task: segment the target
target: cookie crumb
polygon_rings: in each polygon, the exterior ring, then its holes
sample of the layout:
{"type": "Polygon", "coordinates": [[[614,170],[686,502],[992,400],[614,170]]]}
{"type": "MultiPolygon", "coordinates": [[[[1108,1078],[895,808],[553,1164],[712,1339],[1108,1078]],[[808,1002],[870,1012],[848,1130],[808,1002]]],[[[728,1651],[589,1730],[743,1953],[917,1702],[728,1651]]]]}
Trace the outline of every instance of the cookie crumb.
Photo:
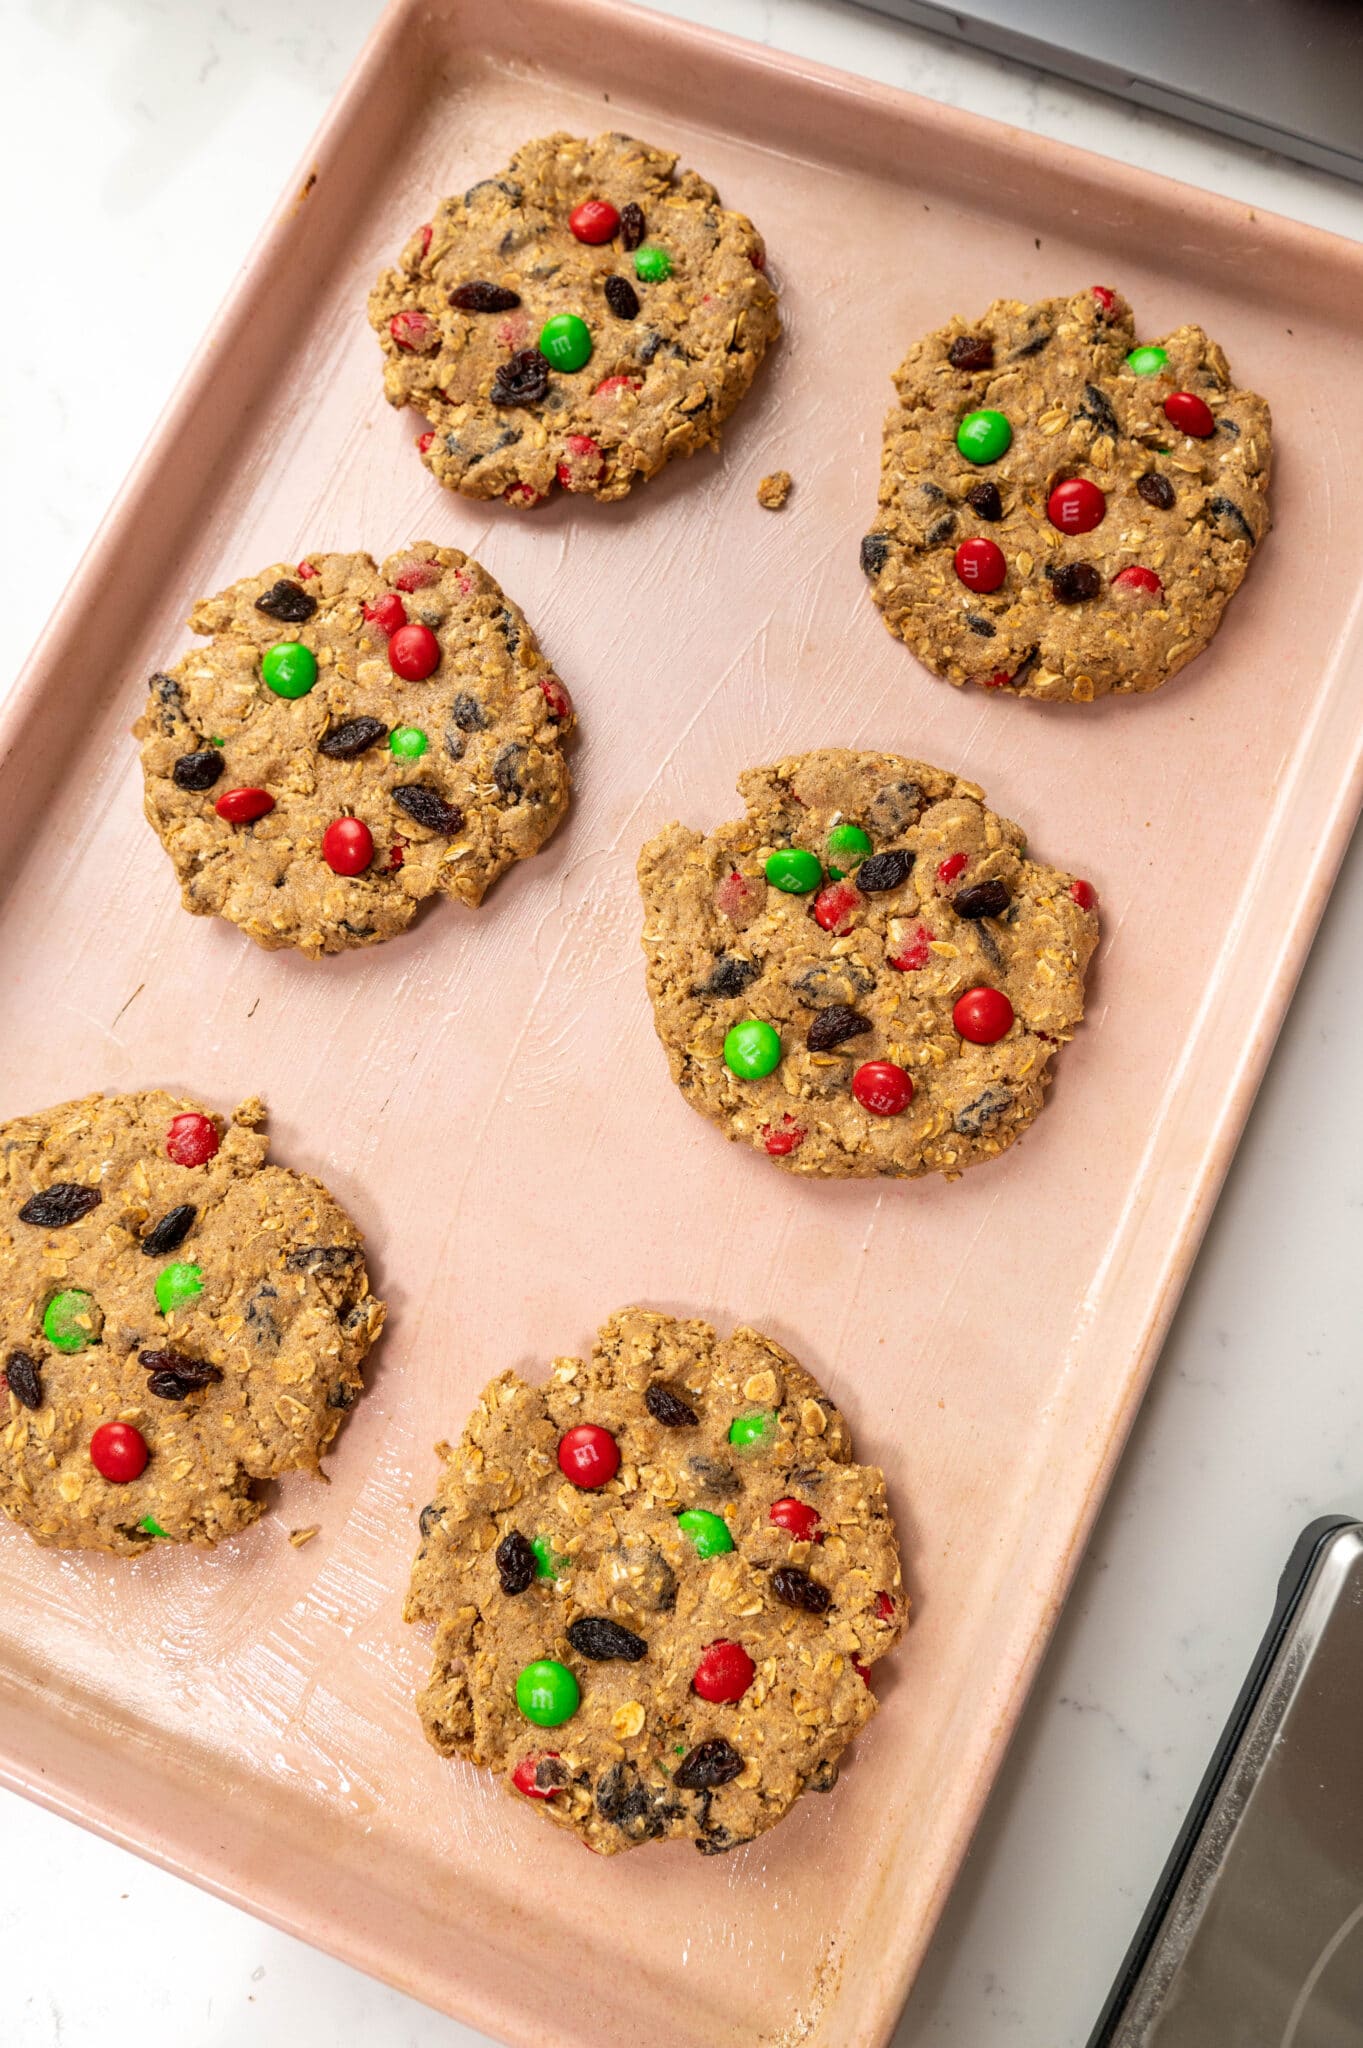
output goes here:
{"type": "Polygon", "coordinates": [[[767,510],[779,510],[784,507],[792,488],[792,479],[789,472],[782,470],[761,478],[757,490],[758,503],[767,510]]]}
{"type": "Polygon", "coordinates": [[[289,1543],[296,1548],[300,1548],[314,1538],[319,1532],[320,1525],[316,1524],[290,1530],[288,1537],[289,1543]]]}

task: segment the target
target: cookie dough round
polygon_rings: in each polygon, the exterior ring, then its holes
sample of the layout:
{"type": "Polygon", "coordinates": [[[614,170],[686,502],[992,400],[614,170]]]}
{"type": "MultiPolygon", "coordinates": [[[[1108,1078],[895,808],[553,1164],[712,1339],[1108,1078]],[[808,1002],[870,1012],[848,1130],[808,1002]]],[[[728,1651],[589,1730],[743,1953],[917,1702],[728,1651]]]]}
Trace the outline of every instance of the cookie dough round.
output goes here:
{"type": "Polygon", "coordinates": [[[670,460],[716,442],[780,328],[775,294],[766,276],[764,243],[746,216],[721,208],[715,188],[692,171],[677,172],[675,154],[614,133],[587,140],[557,132],[521,147],[505,170],[442,202],[370,294],[369,316],[384,349],[384,392],[393,406],[413,406],[430,424],[417,446],[438,482],[473,498],[502,498],[522,509],[542,502],[556,486],[613,501],[670,460]],[[604,240],[581,240],[568,223],[573,216],[583,230],[604,240]]]}
{"type": "Polygon", "coordinates": [[[915,344],[894,376],[900,399],[885,421],[878,517],[861,544],[861,564],[888,626],[938,676],[1025,697],[1086,702],[1110,693],[1156,690],[1207,646],[1269,523],[1270,417],[1265,400],[1233,385],[1224,353],[1193,324],[1138,349],[1131,310],[1119,295],[1102,286],[1065,299],[995,302],[977,322],[954,320],[915,344]],[[1004,416],[1012,436],[1000,454],[1001,428],[978,430],[974,461],[957,447],[961,422],[977,411],[1004,416]],[[1058,483],[1094,486],[1054,505],[1066,525],[1055,524],[1047,511],[1058,483]],[[1175,393],[1193,397],[1191,405],[1163,409],[1175,393]]]}
{"type": "Polygon", "coordinates": [[[866,1672],[902,1635],[908,1608],[881,1472],[853,1463],[846,1422],[803,1367],[771,1340],[746,1327],[720,1341],[711,1326],[633,1307],[617,1313],[601,1329],[590,1360],[558,1359],[547,1384],[533,1387],[506,1371],[487,1386],[457,1448],[438,1446],[446,1465],[435,1499],[424,1509],[406,1619],[436,1624],[433,1672],[417,1704],[434,1748],[495,1770],[544,1817],[606,1855],[658,1839],[683,1836],[708,1855],[738,1846],[777,1823],[804,1789],[831,1790],[842,1751],[877,1706],[866,1672]],[[592,1488],[572,1483],[560,1465],[560,1446],[583,1428],[607,1433],[619,1470],[592,1488]],[[575,1710],[553,1725],[536,1724],[518,1706],[518,1679],[543,1659],[571,1676],[555,1683],[575,1710]]]}
{"type": "Polygon", "coordinates": [[[142,742],[146,815],[174,861],[187,910],[227,917],[265,948],[295,946],[310,958],[378,942],[407,928],[423,898],[442,893],[476,906],[502,870],[539,850],[567,809],[570,779],[563,746],[575,723],[571,699],[541,652],[521,611],[477,563],[457,550],[420,542],[376,566],[368,554],[313,554],[295,567],[279,563],[196,605],[188,623],[210,642],[151,679],[151,696],[134,730],[142,742]],[[334,870],[328,828],[345,819],[358,819],[359,869],[334,870]],[[280,660],[283,695],[266,680],[280,660]],[[226,815],[243,795],[245,816],[226,815]]]}
{"type": "Polygon", "coordinates": [[[361,1363],[383,1324],[384,1304],[371,1296],[359,1232],[322,1185],[307,1176],[268,1164],[262,1105],[248,1100],[227,1124],[188,1100],[150,1091],[122,1096],[93,1095],[0,1126],[0,1508],[43,1545],[139,1554],[161,1539],[211,1546],[262,1515],[257,1485],[292,1469],[314,1470],[362,1390],[361,1363]],[[110,1435],[117,1454],[145,1445],[145,1467],[127,1481],[102,1475],[110,1435]]]}
{"type": "Polygon", "coordinates": [[[748,814],[707,835],[674,823],[644,848],[639,860],[648,986],[672,1075],[689,1102],[726,1132],[795,1173],[820,1176],[956,1176],[1009,1147],[1040,1109],[1052,1058],[1082,1018],[1084,975],[1098,932],[1092,885],[1027,857],[1022,830],[988,810],[978,786],[925,763],[886,754],[827,749],[748,771],[738,781],[748,814]],[[982,1000],[985,1024],[1007,1026],[989,1042],[974,1042],[958,1025],[977,1030],[982,1000]]]}

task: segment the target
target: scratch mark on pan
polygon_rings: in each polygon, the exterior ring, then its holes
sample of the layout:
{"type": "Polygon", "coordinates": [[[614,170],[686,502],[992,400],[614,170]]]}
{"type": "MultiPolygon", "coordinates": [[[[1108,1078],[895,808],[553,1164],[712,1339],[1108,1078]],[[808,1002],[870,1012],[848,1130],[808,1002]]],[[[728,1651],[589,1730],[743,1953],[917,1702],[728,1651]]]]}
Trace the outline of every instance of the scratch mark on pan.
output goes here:
{"type": "Polygon", "coordinates": [[[123,1015],[147,985],[142,981],[122,1005],[112,1021],[110,1028],[111,1032],[115,1028],[123,1015]]]}

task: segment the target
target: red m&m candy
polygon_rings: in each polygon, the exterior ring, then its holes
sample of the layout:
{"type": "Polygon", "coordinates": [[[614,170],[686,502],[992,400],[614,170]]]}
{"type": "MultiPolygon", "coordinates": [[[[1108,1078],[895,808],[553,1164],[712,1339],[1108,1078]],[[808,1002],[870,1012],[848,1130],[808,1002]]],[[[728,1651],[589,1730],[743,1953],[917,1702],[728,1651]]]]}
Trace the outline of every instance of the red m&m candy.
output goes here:
{"type": "Polygon", "coordinates": [[[541,1789],[536,1782],[537,1767],[546,1757],[557,1757],[558,1752],[549,1752],[541,1755],[528,1755],[518,1763],[512,1773],[512,1782],[516,1789],[527,1797],[547,1800],[555,1796],[560,1787],[552,1786],[541,1789]]]}
{"type": "Polygon", "coordinates": [[[1014,1009],[1005,993],[988,986],[978,986],[965,992],[957,1001],[953,1010],[953,1023],[959,1035],[973,1044],[991,1045],[1004,1037],[1014,1022],[1014,1009]]]}
{"type": "Polygon", "coordinates": [[[992,540],[973,538],[960,543],[953,557],[955,572],[959,579],[972,590],[987,594],[1000,588],[1006,579],[1007,565],[1002,551],[992,540]]]}
{"type": "Polygon", "coordinates": [[[427,679],[436,669],[440,660],[440,646],[434,631],[422,624],[405,624],[391,634],[388,647],[390,666],[395,674],[407,682],[427,679]]]}
{"type": "Polygon", "coordinates": [[[1088,881],[1081,878],[1071,882],[1069,893],[1072,899],[1079,908],[1086,911],[1093,909],[1096,902],[1096,892],[1088,881]]]}
{"type": "Polygon", "coordinates": [[[135,1479],[145,1470],[149,1457],[148,1446],[140,1431],[130,1424],[116,1421],[102,1424],[93,1431],[90,1443],[91,1461],[101,1476],[112,1483],[123,1484],[135,1479]]]}
{"type": "Polygon", "coordinates": [[[434,430],[426,430],[416,438],[416,446],[420,454],[428,453],[435,440],[434,430]]]}
{"type": "Polygon", "coordinates": [[[1104,492],[1088,479],[1075,477],[1063,480],[1054,487],[1047,500],[1047,516],[1053,526],[1068,534],[1081,534],[1091,531],[1101,523],[1105,515],[1106,501],[1104,492]]]}
{"type": "Polygon", "coordinates": [[[188,1112],[174,1116],[168,1128],[165,1147],[168,1158],[181,1166],[193,1168],[207,1163],[219,1150],[220,1140],[217,1128],[209,1118],[197,1112],[188,1112]]]}
{"type": "Polygon", "coordinates": [[[1162,581],[1155,571],[1141,565],[1132,565],[1119,572],[1112,580],[1113,590],[1129,600],[1146,601],[1157,599],[1163,592],[1162,581]]]}
{"type": "Polygon", "coordinates": [[[876,1619],[883,1622],[888,1621],[894,1617],[895,1607],[893,1599],[888,1591],[882,1590],[876,1594],[875,1613],[876,1619]]]}
{"type": "Polygon", "coordinates": [[[769,1510],[769,1520],[774,1524],[785,1529],[799,1541],[817,1541],[818,1524],[821,1518],[817,1510],[792,1497],[785,1497],[774,1502],[769,1510]]]}
{"type": "Polygon", "coordinates": [[[914,1093],[914,1082],[903,1068],[890,1061],[879,1060],[865,1063],[854,1072],[851,1086],[854,1097],[870,1114],[889,1117],[902,1113],[911,1103],[914,1093]]]}
{"type": "Polygon", "coordinates": [[[404,562],[394,579],[398,591],[410,593],[439,581],[441,570],[439,563],[413,557],[404,562]]]}
{"type": "Polygon", "coordinates": [[[545,698],[551,720],[557,723],[567,722],[573,715],[573,704],[569,693],[557,676],[548,675],[540,679],[540,688],[545,698]]]}
{"type": "Polygon", "coordinates": [[[373,602],[363,604],[363,614],[366,622],[375,625],[383,634],[390,636],[406,623],[406,611],[401,597],[394,592],[385,594],[373,602]]]}
{"type": "Polygon", "coordinates": [[[426,353],[438,347],[440,340],[440,331],[436,323],[420,310],[398,312],[389,321],[390,336],[398,347],[406,352],[426,353]]]}
{"type": "Polygon", "coordinates": [[[226,792],[215,801],[215,811],[225,821],[233,824],[253,822],[272,811],[275,806],[275,799],[268,791],[257,788],[238,788],[226,792]]]}
{"type": "Polygon", "coordinates": [[[572,434],[566,437],[563,456],[556,465],[556,477],[560,487],[571,492],[590,489],[599,478],[604,468],[604,456],[598,443],[590,435],[572,434]]]}
{"type": "Polygon", "coordinates": [[[569,215],[569,227],[575,238],[586,244],[598,245],[609,241],[618,230],[620,219],[617,209],[609,202],[598,199],[589,199],[579,204],[569,215]]]}
{"type": "Polygon", "coordinates": [[[823,930],[837,934],[844,934],[851,929],[851,917],[862,899],[859,891],[849,882],[844,880],[829,885],[821,889],[814,899],[813,908],[815,919],[823,930]]]}
{"type": "Polygon", "coordinates": [[[1185,391],[1175,391],[1163,401],[1163,410],[1170,423],[1178,430],[1194,438],[1208,438],[1214,433],[1216,422],[1207,404],[1198,395],[1185,391]]]}
{"type": "Polygon", "coordinates": [[[795,1152],[808,1136],[806,1128],[797,1124],[788,1111],[783,1116],[781,1124],[774,1127],[769,1125],[763,1126],[764,1147],[768,1155],[775,1158],[786,1157],[795,1152]]]}
{"type": "Polygon", "coordinates": [[[1100,285],[1096,285],[1091,288],[1092,294],[1103,314],[1111,314],[1115,303],[1115,294],[1110,288],[1100,285]]]}
{"type": "Polygon", "coordinates": [[[346,816],[336,819],[327,827],[322,840],[322,856],[335,874],[342,876],[357,876],[369,866],[374,850],[373,838],[368,826],[358,818],[346,816]]]}
{"type": "Polygon", "coordinates": [[[626,391],[635,392],[642,388],[642,379],[624,374],[616,374],[603,379],[595,388],[594,397],[608,396],[613,397],[621,395],[626,391]]]}
{"type": "Polygon", "coordinates": [[[566,1432],[559,1442],[557,1456],[559,1467],[573,1484],[585,1490],[596,1489],[606,1484],[616,1473],[620,1464],[620,1453],[614,1437],[601,1426],[583,1423],[566,1432]]]}
{"type": "Polygon", "coordinates": [[[735,1703],[746,1692],[755,1674],[755,1664],[740,1644],[726,1640],[716,1640],[703,1651],[693,1675],[692,1685],[697,1694],[710,1703],[719,1704],[735,1703]]]}
{"type": "Polygon", "coordinates": [[[963,852],[958,852],[949,856],[939,863],[936,871],[938,883],[944,887],[948,886],[962,874],[968,865],[968,856],[963,852]]]}

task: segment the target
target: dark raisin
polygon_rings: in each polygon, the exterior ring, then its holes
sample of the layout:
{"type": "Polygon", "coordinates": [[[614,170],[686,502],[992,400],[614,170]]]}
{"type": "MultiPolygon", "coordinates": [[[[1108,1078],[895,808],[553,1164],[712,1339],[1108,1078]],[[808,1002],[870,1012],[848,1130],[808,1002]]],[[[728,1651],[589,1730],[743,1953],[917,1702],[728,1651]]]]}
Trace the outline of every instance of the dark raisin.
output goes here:
{"type": "Polygon", "coordinates": [[[1041,331],[1033,334],[1023,343],[1011,353],[1010,360],[1026,359],[1034,357],[1043,351],[1053,337],[1050,331],[1041,331]]]}
{"type": "Polygon", "coordinates": [[[874,838],[893,838],[916,820],[924,804],[923,794],[918,784],[906,780],[884,785],[877,793],[868,810],[867,821],[874,838]]]}
{"type": "Polygon", "coordinates": [[[935,481],[924,481],[919,486],[920,495],[932,503],[946,502],[947,494],[935,481]]]}
{"type": "MultiPolygon", "coordinates": [[[[348,1411],[354,1406],[358,1398],[361,1389],[345,1381],[337,1381],[329,1391],[326,1405],[330,1410],[348,1411]]],[[[349,1320],[341,1324],[343,1329],[349,1329],[349,1320]]],[[[351,1315],[357,1316],[362,1312],[357,1308],[351,1315]]]]}
{"type": "Polygon", "coordinates": [[[387,736],[389,728],[384,722],[371,716],[361,716],[347,721],[327,732],[318,742],[318,751],[327,758],[347,759],[356,757],[387,736]]]}
{"type": "Polygon", "coordinates": [[[102,1202],[102,1195],[98,1189],[80,1183],[58,1182],[29,1198],[18,1211],[19,1221],[47,1229],[63,1228],[78,1221],[102,1202]]]}
{"type": "Polygon", "coordinates": [[[925,546],[935,546],[943,544],[953,536],[956,524],[955,513],[948,511],[934,520],[925,532],[924,541],[925,546]]]}
{"type": "Polygon", "coordinates": [[[836,1786],[839,1774],[839,1766],[835,1759],[821,1759],[814,1767],[805,1782],[806,1789],[820,1793],[828,1793],[836,1786]]]}
{"type": "Polygon", "coordinates": [[[689,1404],[661,1382],[653,1382],[646,1388],[644,1400],[647,1411],[664,1428],[697,1427],[700,1419],[696,1412],[689,1404]]]}
{"type": "Polygon", "coordinates": [[[1238,505],[1221,493],[1209,498],[1207,510],[1214,518],[1231,529],[1232,537],[1242,539],[1252,547],[1255,543],[1255,533],[1238,505]]]}
{"type": "Polygon", "coordinates": [[[992,878],[960,888],[951,899],[956,914],[964,919],[975,920],[987,917],[1001,917],[1008,908],[1011,900],[1009,891],[1003,880],[992,878]]]}
{"type": "Polygon", "coordinates": [[[628,280],[617,274],[611,274],[605,279],[604,292],[609,309],[620,319],[633,321],[640,309],[640,303],[636,292],[628,280]]]}
{"type": "Polygon", "coordinates": [[[454,288],[449,294],[449,305],[463,311],[477,313],[489,313],[509,311],[520,306],[522,300],[516,292],[484,280],[474,280],[454,288]]]}
{"type": "Polygon", "coordinates": [[[140,1242],[140,1250],[147,1256],[164,1256],[178,1247],[187,1235],[195,1220],[197,1212],[195,1205],[182,1203],[165,1213],[140,1242]]]}
{"type": "Polygon", "coordinates": [[[880,893],[899,887],[907,880],[913,869],[915,855],[907,849],[894,849],[873,855],[861,863],[856,872],[856,885],[863,893],[880,893]]]}
{"type": "Polygon", "coordinates": [[[496,1548],[495,1561],[502,1592],[509,1597],[518,1596],[530,1587],[536,1575],[536,1557],[530,1541],[520,1532],[513,1530],[506,1535],[496,1548]]]}
{"type": "Polygon", "coordinates": [[[442,1522],[444,1517],[444,1508],[434,1501],[423,1506],[419,1516],[419,1530],[423,1539],[429,1540],[436,1526],[442,1522]]]}
{"type": "Polygon", "coordinates": [[[845,958],[838,960],[814,963],[790,977],[789,985],[803,1005],[815,1008],[841,1003],[850,1003],[871,993],[874,987],[874,975],[858,961],[845,958]]]}
{"type": "Polygon", "coordinates": [[[501,749],[493,762],[493,779],[496,787],[501,794],[513,800],[519,800],[523,793],[519,772],[523,762],[524,750],[519,744],[512,742],[501,749]]]}
{"type": "Polygon", "coordinates": [[[183,720],[183,699],[179,684],[174,678],[162,672],[154,672],[149,680],[149,686],[161,708],[161,730],[168,735],[176,734],[183,720]]]}
{"type": "Polygon", "coordinates": [[[992,1083],[981,1094],[965,1105],[957,1112],[954,1121],[954,1130],[962,1136],[977,1137],[1010,1106],[1013,1100],[1011,1092],[1006,1088],[992,1083]]]}
{"type": "Polygon", "coordinates": [[[1111,402],[1099,388],[1087,382],[1084,386],[1083,399],[1078,409],[1078,416],[1088,419],[1101,432],[1110,435],[1114,440],[1120,437],[1120,425],[1111,402]]]}
{"type": "Polygon", "coordinates": [[[997,486],[991,482],[980,482],[971,486],[966,494],[967,501],[979,518],[991,523],[996,522],[1003,517],[1002,500],[997,486]]]}
{"type": "Polygon", "coordinates": [[[468,692],[460,692],[455,697],[451,711],[452,722],[465,732],[486,730],[490,722],[482,704],[468,692]]]}
{"type": "Polygon", "coordinates": [[[221,1368],[170,1348],[142,1349],[139,1353],[139,1362],[149,1371],[148,1391],[158,1398],[180,1402],[191,1394],[223,1379],[221,1368]]]}
{"type": "Polygon", "coordinates": [[[220,751],[210,747],[181,755],[173,765],[172,778],[176,786],[187,791],[203,791],[213,786],[223,771],[223,761],[220,751]]]}
{"type": "Polygon", "coordinates": [[[521,634],[519,625],[508,607],[504,606],[497,616],[496,622],[501,632],[509,654],[514,655],[520,644],[521,634]]]}
{"type": "Polygon", "coordinates": [[[818,1052],[830,1050],[848,1039],[869,1031],[872,1027],[870,1021],[855,1010],[845,1005],[834,1005],[816,1012],[808,1027],[806,1043],[810,1051],[818,1052]]]}
{"type": "Polygon", "coordinates": [[[17,1350],[10,1354],[5,1370],[9,1389],[21,1406],[36,1411],[43,1405],[43,1398],[40,1369],[36,1360],[30,1354],[17,1350]]]}
{"type": "Polygon", "coordinates": [[[647,1643],[644,1638],[606,1617],[584,1615],[570,1624],[566,1632],[568,1643],[581,1655],[593,1661],[639,1661],[647,1655],[647,1643]]]}
{"type": "Polygon", "coordinates": [[[665,344],[665,337],[655,330],[649,330],[637,345],[636,356],[640,364],[645,366],[650,365],[665,344]]]}
{"type": "Polygon", "coordinates": [[[808,1574],[792,1566],[782,1566],[772,1572],[770,1584],[777,1598],[787,1605],[814,1614],[823,1614],[831,1605],[831,1595],[827,1587],[811,1578],[808,1574]]]}
{"type": "Polygon", "coordinates": [[[1057,602],[1068,605],[1091,599],[1098,595],[1102,587],[1101,574],[1090,564],[1083,561],[1064,565],[1052,574],[1052,593],[1057,602]]]}
{"type": "Polygon", "coordinates": [[[699,995],[727,998],[739,997],[759,976],[761,970],[756,962],[735,955],[723,954],[716,957],[712,970],[704,983],[696,991],[699,995]]]}
{"type": "Polygon", "coordinates": [[[550,364],[538,349],[530,348],[518,352],[498,367],[490,392],[491,403],[501,407],[533,405],[543,400],[549,391],[550,364]]]}
{"type": "Polygon", "coordinates": [[[702,1855],[709,1856],[721,1855],[746,1844],[756,1838],[737,1836],[724,1826],[717,1826],[709,1832],[694,1839],[694,1846],[702,1855]]]}
{"type": "Polygon", "coordinates": [[[869,577],[878,575],[884,567],[889,555],[889,537],[882,533],[870,533],[863,537],[860,544],[860,566],[863,573],[869,577]]]}
{"type": "Polygon", "coordinates": [[[646,233],[646,223],[642,210],[636,202],[629,202],[621,209],[619,231],[621,246],[626,251],[632,251],[640,246],[646,233]]]}
{"type": "Polygon", "coordinates": [[[1167,478],[1157,472],[1149,472],[1139,478],[1136,487],[1140,498],[1157,509],[1166,510],[1172,509],[1176,501],[1174,488],[1167,478]]]}
{"type": "Polygon", "coordinates": [[[462,197],[466,208],[484,192],[495,190],[505,195],[515,208],[521,205],[523,197],[522,187],[513,180],[493,177],[481,180],[467,190],[462,197]]]}
{"type": "Polygon", "coordinates": [[[675,1773],[673,1782],[678,1788],[688,1791],[704,1791],[726,1784],[739,1775],[744,1767],[743,1760],[725,1738],[710,1738],[693,1747],[682,1760],[675,1773]]]}
{"type": "Polygon", "coordinates": [[[392,792],[393,801],[416,822],[431,831],[451,835],[461,830],[465,815],[458,806],[448,804],[436,789],[422,783],[396,786],[392,792]]]}
{"type": "Polygon", "coordinates": [[[244,1310],[244,1322],[256,1347],[267,1355],[277,1349],[281,1334],[271,1306],[278,1300],[278,1290],[268,1282],[262,1284],[248,1300],[244,1310]]]}
{"type": "Polygon", "coordinates": [[[255,608],[272,619],[287,623],[298,624],[308,621],[318,609],[317,600],[292,579],[281,579],[255,600],[255,608]]]}
{"type": "Polygon", "coordinates": [[[992,622],[983,616],[967,611],[964,615],[966,623],[971,631],[979,637],[991,638],[996,636],[996,628],[992,622]]]}
{"type": "Polygon", "coordinates": [[[556,1754],[538,1758],[535,1768],[535,1784],[538,1791],[545,1792],[562,1789],[572,1781],[569,1767],[556,1754]]]}
{"type": "Polygon", "coordinates": [[[670,1612],[675,1608],[678,1588],[676,1574],[658,1547],[646,1538],[617,1546],[611,1553],[613,1584],[628,1581],[628,1599],[649,1612],[670,1612]]]}
{"type": "Polygon", "coordinates": [[[307,1246],[294,1249],[287,1254],[285,1262],[287,1270],[313,1275],[333,1277],[346,1273],[359,1261],[361,1255],[358,1246],[335,1245],[331,1246],[307,1246]]]}
{"type": "Polygon", "coordinates": [[[742,1491],[740,1478],[730,1467],[705,1455],[697,1454],[688,1459],[686,1468],[701,1493],[709,1498],[722,1501],[736,1497],[742,1491]]]}
{"type": "MultiPolygon", "coordinates": [[[[1238,423],[1232,419],[1223,415],[1217,421],[1218,429],[1228,434],[1231,438],[1238,439],[1242,430],[1238,423]]],[[[1217,377],[1214,381],[1219,389],[1221,380],[1217,377]]]]}
{"type": "Polygon", "coordinates": [[[968,372],[987,370],[994,366],[994,345],[990,336],[962,335],[953,339],[948,352],[948,359],[953,368],[968,372]]]}
{"type": "Polygon", "coordinates": [[[670,1796],[670,1788],[663,1786],[650,1787],[641,1780],[636,1765],[622,1760],[610,1766],[598,1781],[595,1794],[597,1810],[636,1842],[657,1838],[666,1833],[669,1822],[677,1817],[677,1809],[670,1796]]]}

